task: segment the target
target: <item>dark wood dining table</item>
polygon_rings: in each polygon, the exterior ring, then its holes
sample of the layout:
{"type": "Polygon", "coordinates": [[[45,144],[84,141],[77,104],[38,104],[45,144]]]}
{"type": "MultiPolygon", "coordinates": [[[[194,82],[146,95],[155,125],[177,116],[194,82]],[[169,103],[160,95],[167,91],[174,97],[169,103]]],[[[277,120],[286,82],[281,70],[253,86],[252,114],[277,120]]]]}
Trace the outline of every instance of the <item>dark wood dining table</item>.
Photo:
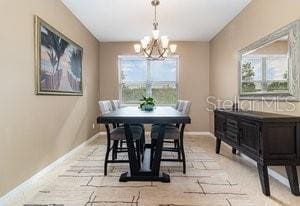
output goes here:
{"type": "Polygon", "coordinates": [[[182,132],[184,132],[185,124],[191,124],[191,118],[187,115],[183,114],[172,107],[165,107],[161,106],[155,107],[153,111],[143,111],[137,107],[123,107],[115,111],[102,115],[97,118],[97,124],[124,124],[125,130],[126,141],[128,149],[128,155],[129,161],[130,171],[121,174],[119,181],[123,182],[132,181],[153,181],[170,182],[170,178],[168,174],[160,172],[160,167],[162,151],[163,142],[165,131],[166,125],[171,124],[180,124],[182,132]],[[146,143],[145,148],[144,157],[140,165],[138,159],[135,152],[134,143],[130,126],[133,124],[160,124],[160,129],[158,135],[157,146],[153,157],[151,157],[150,152],[150,145],[146,143]],[[152,164],[150,164],[152,158],[152,164]]]}

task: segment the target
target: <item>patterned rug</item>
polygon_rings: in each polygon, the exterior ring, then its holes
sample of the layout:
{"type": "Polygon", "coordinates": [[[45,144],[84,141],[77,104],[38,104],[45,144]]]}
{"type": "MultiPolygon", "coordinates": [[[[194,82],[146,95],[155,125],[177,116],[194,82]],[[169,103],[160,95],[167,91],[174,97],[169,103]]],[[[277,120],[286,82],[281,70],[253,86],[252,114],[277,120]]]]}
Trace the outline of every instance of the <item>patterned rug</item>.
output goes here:
{"type": "MultiPolygon", "coordinates": [[[[207,154],[201,147],[201,141],[195,137],[187,137],[185,144],[187,163],[187,172],[185,176],[182,172],[182,163],[172,162],[162,162],[161,170],[169,174],[171,178],[171,183],[149,182],[132,182],[122,183],[118,181],[121,173],[128,170],[128,164],[109,164],[108,176],[103,176],[103,162],[106,149],[105,142],[105,138],[102,136],[83,149],[76,160],[71,163],[68,169],[59,174],[55,179],[36,194],[26,205],[64,205],[105,206],[208,206],[234,206],[238,205],[245,206],[252,205],[247,194],[242,191],[236,183],[231,180],[214,159],[207,154]]],[[[168,158],[177,154],[168,153],[164,153],[163,156],[168,158]]],[[[122,155],[118,155],[118,158],[126,158],[126,154],[122,155]]]]}

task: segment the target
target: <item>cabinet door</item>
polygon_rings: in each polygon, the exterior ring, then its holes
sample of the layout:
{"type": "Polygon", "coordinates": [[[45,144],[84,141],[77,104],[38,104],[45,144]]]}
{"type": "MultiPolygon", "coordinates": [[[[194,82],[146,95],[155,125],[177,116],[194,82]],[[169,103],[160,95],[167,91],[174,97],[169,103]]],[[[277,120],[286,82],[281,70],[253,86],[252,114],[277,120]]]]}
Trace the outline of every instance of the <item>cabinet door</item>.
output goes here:
{"type": "Polygon", "coordinates": [[[258,154],[259,148],[259,127],[257,123],[246,120],[241,120],[239,126],[240,132],[239,136],[240,142],[241,147],[251,152],[258,154]]]}
{"type": "Polygon", "coordinates": [[[226,121],[226,138],[229,140],[234,142],[235,143],[239,142],[238,141],[238,119],[232,116],[227,116],[226,121]]]}
{"type": "Polygon", "coordinates": [[[217,113],[215,115],[215,133],[216,137],[221,138],[225,137],[224,136],[225,130],[226,132],[225,124],[226,120],[225,122],[225,115],[217,113]]]}
{"type": "Polygon", "coordinates": [[[295,122],[286,122],[284,123],[281,122],[277,123],[268,123],[264,124],[263,131],[263,139],[262,137],[264,151],[264,155],[266,159],[281,160],[292,159],[296,159],[297,157],[297,153],[300,151],[297,151],[297,144],[299,145],[298,139],[297,128],[297,123],[295,122]]]}

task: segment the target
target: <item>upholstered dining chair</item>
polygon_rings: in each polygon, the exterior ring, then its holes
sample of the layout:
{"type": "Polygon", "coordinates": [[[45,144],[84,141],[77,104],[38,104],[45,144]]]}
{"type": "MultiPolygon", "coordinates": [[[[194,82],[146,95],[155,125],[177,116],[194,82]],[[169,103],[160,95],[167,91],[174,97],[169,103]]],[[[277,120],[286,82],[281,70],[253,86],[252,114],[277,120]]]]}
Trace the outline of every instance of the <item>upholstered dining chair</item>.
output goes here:
{"type": "MultiPolygon", "coordinates": [[[[115,111],[121,108],[121,105],[120,100],[111,100],[111,103],[113,111],[115,111]]],[[[119,126],[123,126],[119,124],[115,125],[119,127],[119,126]]]]}
{"type": "MultiPolygon", "coordinates": [[[[177,100],[176,104],[174,108],[177,110],[179,110],[180,107],[182,107],[182,105],[184,101],[185,100],[177,100]]],[[[182,110],[182,109],[181,108],[181,110],[182,110]]]]}
{"type": "MultiPolygon", "coordinates": [[[[140,143],[141,148],[140,149],[143,155],[144,150],[145,140],[145,135],[144,128],[143,124],[132,124],[132,126],[140,126],[143,130],[143,136],[141,140],[141,145],[140,143]]],[[[115,111],[121,108],[121,104],[120,100],[111,100],[111,103],[113,111],[115,111]]],[[[122,150],[123,148],[123,143],[127,143],[126,142],[125,138],[124,140],[116,141],[114,143],[114,148],[118,148],[117,147],[119,141],[120,147],[119,149],[122,150]]],[[[122,127],[125,125],[121,124],[117,124],[116,127],[122,127]]],[[[113,149],[113,155],[117,156],[117,153],[115,153],[116,149],[113,149]]]]}
{"type": "MultiPolygon", "coordinates": [[[[184,131],[185,125],[167,125],[165,129],[165,137],[164,142],[168,142],[171,143],[170,140],[174,142],[174,147],[167,147],[163,146],[162,150],[165,151],[173,152],[177,152],[178,154],[178,158],[176,159],[161,159],[161,161],[176,161],[183,162],[183,172],[185,175],[186,171],[186,162],[184,148],[184,131]]],[[[157,141],[159,130],[159,126],[157,125],[153,125],[151,131],[151,154],[152,156],[156,148],[157,141]]],[[[184,114],[189,115],[190,110],[191,106],[191,102],[189,101],[181,100],[179,101],[177,110],[184,114]]]]}
{"type": "MultiPolygon", "coordinates": [[[[125,128],[123,127],[116,127],[114,124],[112,128],[109,124],[105,124],[105,126],[107,134],[107,148],[105,157],[104,168],[104,174],[106,177],[107,173],[107,164],[110,163],[118,163],[129,162],[129,160],[118,160],[117,157],[117,153],[120,152],[128,152],[127,148],[118,148],[118,142],[121,141],[126,140],[125,132],[125,128]],[[109,160],[109,154],[112,149],[113,151],[111,160],[109,160]],[[111,145],[112,140],[114,143],[112,147],[111,145]]],[[[144,130],[140,126],[136,126],[132,125],[130,126],[132,133],[133,139],[136,145],[136,151],[138,159],[139,163],[140,162],[141,150],[142,139],[144,136],[144,130]]],[[[113,111],[113,109],[112,105],[110,101],[100,101],[98,102],[99,104],[100,110],[102,114],[106,114],[113,111]]]]}
{"type": "Polygon", "coordinates": [[[111,100],[113,110],[116,110],[122,107],[121,106],[120,100],[111,100]]]}
{"type": "Polygon", "coordinates": [[[108,113],[112,111],[113,111],[112,104],[111,105],[110,101],[100,101],[98,102],[100,109],[101,113],[104,114],[108,113]]]}

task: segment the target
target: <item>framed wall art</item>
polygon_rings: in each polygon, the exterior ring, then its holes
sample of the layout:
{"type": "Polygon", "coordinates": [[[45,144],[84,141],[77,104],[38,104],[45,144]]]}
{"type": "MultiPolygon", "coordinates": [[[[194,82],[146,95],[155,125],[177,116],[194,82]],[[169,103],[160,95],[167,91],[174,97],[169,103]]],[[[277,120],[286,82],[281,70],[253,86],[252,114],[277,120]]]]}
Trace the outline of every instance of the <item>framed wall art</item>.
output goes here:
{"type": "Polygon", "coordinates": [[[43,20],[37,16],[35,16],[35,42],[36,74],[37,76],[36,80],[37,94],[42,95],[76,95],[80,96],[83,95],[82,86],[82,65],[83,49],[77,44],[58,31],[43,20]]]}

